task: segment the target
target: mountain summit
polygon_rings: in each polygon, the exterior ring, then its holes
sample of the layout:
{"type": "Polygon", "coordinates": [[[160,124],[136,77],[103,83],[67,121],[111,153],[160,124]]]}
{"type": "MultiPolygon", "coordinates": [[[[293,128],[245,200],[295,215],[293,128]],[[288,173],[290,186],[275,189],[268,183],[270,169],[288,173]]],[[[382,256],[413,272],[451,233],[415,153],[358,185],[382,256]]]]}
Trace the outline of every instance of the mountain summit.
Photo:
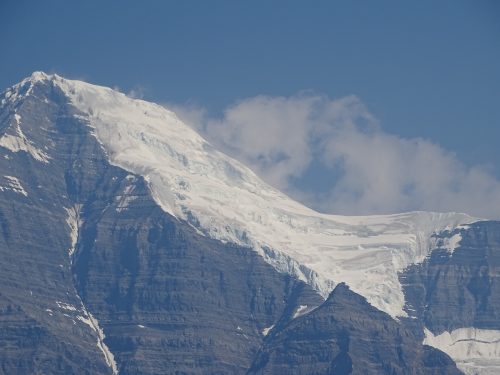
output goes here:
{"type": "MultiPolygon", "coordinates": [[[[169,110],[159,105],[131,98],[115,90],[40,72],[36,72],[11,90],[9,99],[15,101],[33,93],[35,85],[50,85],[61,90],[69,101],[78,111],[73,117],[87,124],[107,155],[110,163],[145,178],[155,202],[166,212],[189,223],[206,236],[222,241],[251,247],[279,271],[288,273],[308,283],[326,297],[338,282],[347,282],[353,290],[365,296],[376,307],[394,316],[403,315],[404,297],[396,274],[409,265],[420,262],[429,254],[431,234],[478,220],[464,214],[419,212],[382,216],[345,216],[321,214],[306,207],[265,183],[247,167],[217,150],[169,110]]],[[[47,159],[43,151],[26,145],[26,149],[37,159],[47,159]]],[[[22,130],[22,118],[17,114],[15,126],[22,130]]],[[[28,144],[20,136],[19,144],[28,144]]]]}
{"type": "MultiPolygon", "coordinates": [[[[274,337],[285,337],[296,319],[309,316],[307,331],[317,316],[326,325],[330,309],[320,307],[340,282],[350,286],[342,301],[351,299],[360,318],[340,331],[332,326],[327,342],[312,342],[308,350],[334,342],[347,331],[369,326],[372,343],[395,343],[394,353],[416,350],[409,364],[388,354],[385,365],[370,357],[374,369],[427,368],[429,373],[438,373],[440,361],[450,374],[458,371],[445,354],[421,348],[423,340],[446,351],[440,335],[460,329],[477,329],[477,343],[497,335],[497,297],[471,285],[487,285],[494,290],[497,261],[496,223],[479,221],[465,214],[420,212],[371,216],[323,215],[298,203],[266,183],[244,165],[216,149],[169,110],[156,104],[131,98],[111,89],[37,72],[0,95],[0,219],[1,241],[0,344],[17,349],[1,353],[3,369],[23,369],[20,373],[148,373],[231,374],[259,368],[265,374],[272,370],[252,365],[252,361],[262,361],[266,353],[286,351],[287,340],[270,341],[274,337]],[[484,265],[466,261],[475,246],[484,249],[484,265]],[[468,311],[450,327],[440,323],[459,310],[468,311]],[[449,305],[449,311],[436,313],[435,294],[449,305]],[[399,327],[409,338],[398,348],[399,327]],[[390,320],[391,335],[382,327],[390,320]],[[274,347],[262,346],[267,339],[274,347]],[[456,280],[468,280],[466,287],[456,280]],[[449,273],[438,272],[448,266],[449,273]]],[[[490,360],[496,349],[477,349],[481,360],[490,360]]],[[[342,355],[355,361],[344,345],[342,355]]],[[[460,351],[456,358],[470,362],[460,351]]],[[[348,288],[342,283],[336,293],[348,288]]]]}

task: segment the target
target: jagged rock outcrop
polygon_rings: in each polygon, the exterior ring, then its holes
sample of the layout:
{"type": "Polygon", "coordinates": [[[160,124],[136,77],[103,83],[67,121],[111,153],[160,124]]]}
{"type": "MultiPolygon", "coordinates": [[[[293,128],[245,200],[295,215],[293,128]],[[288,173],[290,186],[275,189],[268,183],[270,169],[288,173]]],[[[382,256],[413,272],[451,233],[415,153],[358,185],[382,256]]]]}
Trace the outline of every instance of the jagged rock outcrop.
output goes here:
{"type": "Polygon", "coordinates": [[[322,302],[322,298],[307,285],[275,270],[249,249],[219,242],[199,235],[190,226],[167,215],[149,198],[143,181],[123,175],[121,192],[128,191],[128,199],[133,198],[124,209],[121,194],[112,195],[109,200],[102,199],[110,190],[106,184],[96,190],[97,199],[91,203],[82,219],[84,223],[80,231],[75,268],[79,290],[88,307],[99,320],[106,334],[106,343],[115,355],[121,374],[187,373],[192,374],[232,374],[245,373],[264,338],[263,329],[276,323],[287,309],[304,304],[315,306],[322,302]]]}
{"type": "Polygon", "coordinates": [[[492,221],[483,221],[450,231],[445,231],[435,236],[436,248],[423,263],[409,267],[400,277],[407,301],[406,308],[415,331],[419,333],[426,342],[448,353],[466,374],[496,374],[500,372],[500,222],[492,221]]]}
{"type": "Polygon", "coordinates": [[[339,284],[331,294],[325,303],[311,312],[295,319],[281,329],[273,331],[269,336],[253,364],[248,374],[281,374],[285,375],[306,374],[314,375],[383,374],[460,374],[452,360],[445,354],[422,344],[416,335],[386,314],[369,305],[364,298],[354,293],[344,284],[339,284]]]}
{"type": "Polygon", "coordinates": [[[60,104],[63,96],[49,85],[37,85],[31,94],[22,100],[2,102],[0,113],[0,127],[2,134],[0,164],[0,371],[4,374],[68,374],[72,373],[89,374],[110,374],[111,370],[98,346],[99,338],[83,306],[73,283],[73,274],[69,250],[72,246],[67,209],[73,206],[74,202],[68,195],[65,173],[83,163],[88,163],[86,184],[93,185],[97,175],[93,173],[93,166],[102,165],[96,156],[99,149],[97,144],[78,154],[78,144],[84,140],[93,138],[81,127],[77,127],[60,104]]]}
{"type": "Polygon", "coordinates": [[[411,316],[418,318],[428,329],[435,333],[452,330],[463,327],[474,327],[484,329],[500,329],[500,222],[490,221],[483,221],[468,225],[466,228],[444,233],[437,237],[438,242],[442,242],[454,237],[458,243],[454,249],[436,248],[425,261],[421,264],[411,266],[402,274],[401,278],[407,302],[407,310],[411,316]]]}

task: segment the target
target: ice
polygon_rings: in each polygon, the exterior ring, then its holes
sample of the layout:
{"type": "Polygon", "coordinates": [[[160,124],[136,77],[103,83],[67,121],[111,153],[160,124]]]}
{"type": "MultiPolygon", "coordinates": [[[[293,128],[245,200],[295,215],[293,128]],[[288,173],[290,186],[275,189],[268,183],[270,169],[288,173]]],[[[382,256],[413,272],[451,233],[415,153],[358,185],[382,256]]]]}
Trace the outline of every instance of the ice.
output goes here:
{"type": "Polygon", "coordinates": [[[58,301],[56,301],[57,306],[62,309],[70,311],[78,311],[78,309],[74,306],[73,305],[58,301]]]}
{"type": "Polygon", "coordinates": [[[130,204],[132,202],[138,198],[135,194],[134,196],[133,193],[135,186],[133,185],[128,185],[124,190],[122,195],[119,195],[115,197],[118,202],[116,209],[116,211],[121,212],[126,210],[130,204]]]}
{"type": "Polygon", "coordinates": [[[91,315],[83,305],[84,315],[82,316],[77,316],[77,319],[88,325],[93,331],[95,331],[98,337],[97,342],[97,347],[100,349],[104,356],[107,364],[112,370],[113,374],[118,374],[117,365],[113,355],[107,346],[104,341],[105,337],[103,330],[100,328],[98,320],[91,315]]]}
{"type": "MultiPolygon", "coordinates": [[[[265,183],[247,167],[217,150],[192,129],[180,121],[174,113],[158,105],[129,97],[114,90],[39,72],[38,71],[5,94],[6,101],[15,101],[28,92],[32,94],[36,83],[48,81],[62,90],[79,112],[75,116],[89,127],[89,132],[97,139],[111,163],[128,171],[131,175],[142,176],[147,183],[153,198],[164,211],[189,223],[198,233],[225,242],[230,242],[252,248],[280,272],[288,273],[308,283],[326,297],[338,282],[346,282],[352,290],[366,297],[371,304],[395,317],[404,315],[404,297],[397,273],[408,266],[422,261],[429,253],[432,235],[478,220],[464,214],[452,213],[413,212],[393,215],[361,216],[326,215],[313,211],[265,183]]],[[[0,145],[14,152],[27,151],[37,160],[48,162],[48,156],[36,148],[25,137],[21,128],[22,119],[15,115],[11,130],[0,139],[0,145]]],[[[126,210],[134,198],[133,191],[126,191],[118,200],[117,211],[126,210]]],[[[68,226],[72,227],[75,218],[69,218],[68,226]]]]}
{"type": "Polygon", "coordinates": [[[143,177],[148,184],[152,196],[164,211],[191,224],[199,233],[223,241],[251,247],[279,271],[288,273],[310,284],[326,297],[339,281],[346,282],[352,290],[365,296],[371,304],[395,317],[404,315],[404,297],[397,273],[408,266],[422,261],[429,253],[431,235],[478,220],[465,214],[451,213],[414,212],[390,215],[362,216],[325,215],[311,210],[265,183],[247,167],[217,150],[192,129],[180,121],[174,113],[161,106],[132,98],[111,89],[51,76],[51,80],[64,92],[79,111],[78,118],[87,124],[102,146],[111,163],[143,177]]]}
{"type": "Polygon", "coordinates": [[[495,375],[500,373],[500,330],[493,330],[479,329],[478,328],[461,328],[448,332],[446,331],[436,336],[426,328],[425,335],[424,344],[434,347],[446,353],[456,362],[459,369],[468,375],[495,375]]]}
{"type": "MultiPolygon", "coordinates": [[[[117,366],[113,355],[107,346],[104,341],[105,335],[102,329],[100,328],[98,320],[89,312],[81,299],[80,300],[82,315],[78,315],[77,319],[88,325],[91,329],[97,333],[97,346],[103,354],[108,365],[112,370],[114,375],[118,373],[117,366]]],[[[72,264],[78,239],[79,231],[82,222],[80,217],[82,206],[81,204],[76,204],[69,208],[65,208],[67,215],[66,222],[69,228],[69,231],[71,242],[70,248],[68,250],[68,255],[72,264]]],[[[62,309],[70,311],[79,311],[75,306],[58,301],[55,303],[62,309]]]]}
{"type": "Polygon", "coordinates": [[[436,238],[435,243],[433,241],[433,246],[436,248],[443,249],[450,253],[451,255],[455,250],[455,249],[459,247],[462,239],[461,233],[456,233],[448,237],[436,238]]]}

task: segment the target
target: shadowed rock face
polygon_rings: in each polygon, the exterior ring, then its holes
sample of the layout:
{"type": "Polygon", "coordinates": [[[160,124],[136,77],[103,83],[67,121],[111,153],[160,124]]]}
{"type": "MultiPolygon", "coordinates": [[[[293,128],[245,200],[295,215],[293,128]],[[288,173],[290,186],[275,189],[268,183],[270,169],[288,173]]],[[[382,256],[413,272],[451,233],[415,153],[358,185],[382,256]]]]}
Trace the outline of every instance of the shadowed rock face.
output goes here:
{"type": "Polygon", "coordinates": [[[500,330],[500,222],[489,221],[473,223],[466,229],[458,229],[452,233],[445,233],[441,235],[450,237],[459,233],[462,237],[458,247],[451,253],[443,249],[436,249],[431,254],[422,264],[411,266],[402,274],[401,279],[407,302],[407,312],[419,321],[435,334],[464,327],[471,327],[486,329],[500,330]]]}
{"type": "MultiPolygon", "coordinates": [[[[106,334],[106,342],[118,362],[121,373],[205,373],[235,374],[246,372],[263,339],[263,330],[276,322],[286,310],[302,304],[319,305],[323,300],[305,284],[278,273],[267,264],[252,250],[220,243],[197,235],[191,227],[168,216],[157,207],[146,194],[146,188],[142,180],[135,180],[132,192],[137,198],[124,210],[117,212],[119,200],[103,204],[101,198],[92,203],[83,219],[75,266],[79,292],[85,302],[99,320],[106,334]]],[[[102,194],[109,190],[105,187],[102,194]]]]}
{"type": "Polygon", "coordinates": [[[0,249],[0,372],[6,374],[68,374],[73,373],[90,374],[111,373],[97,344],[98,335],[92,328],[77,317],[86,318],[73,282],[73,274],[68,250],[71,246],[70,231],[66,221],[68,216],[65,208],[72,207],[73,201],[68,195],[65,173],[73,169],[82,171],[86,168],[88,177],[80,182],[90,187],[98,177],[96,171],[105,168],[105,163],[98,157],[99,149],[87,131],[72,120],[65,106],[55,104],[62,100],[60,94],[49,86],[36,87],[35,94],[15,104],[4,105],[0,110],[0,128],[3,134],[16,134],[13,124],[15,120],[14,111],[19,116],[24,134],[35,145],[51,156],[49,163],[38,161],[25,151],[12,152],[2,147],[0,161],[0,249]],[[22,188],[13,188],[12,176],[22,188]]]}
{"type": "Polygon", "coordinates": [[[400,277],[406,299],[406,310],[411,318],[406,321],[410,322],[415,330],[424,340],[424,331],[426,342],[450,354],[460,367],[466,374],[491,375],[500,373],[500,222],[476,222],[463,228],[441,233],[436,238],[438,244],[448,244],[452,238],[453,252],[443,246],[438,246],[422,264],[410,266],[400,277]]]}
{"type": "Polygon", "coordinates": [[[248,374],[313,374],[317,375],[378,374],[460,374],[452,360],[442,352],[421,344],[420,339],[389,316],[368,304],[364,298],[354,293],[344,284],[339,284],[325,303],[313,311],[292,321],[281,329],[273,332],[266,340],[248,374]]]}

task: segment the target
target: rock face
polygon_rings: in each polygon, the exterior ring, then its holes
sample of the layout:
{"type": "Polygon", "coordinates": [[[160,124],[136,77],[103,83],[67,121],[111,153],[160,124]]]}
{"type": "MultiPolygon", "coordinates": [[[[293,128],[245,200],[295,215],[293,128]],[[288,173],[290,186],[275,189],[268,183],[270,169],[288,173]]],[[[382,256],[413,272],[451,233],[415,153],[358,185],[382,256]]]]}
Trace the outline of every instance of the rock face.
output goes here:
{"type": "Polygon", "coordinates": [[[485,221],[472,224],[460,229],[444,232],[436,236],[436,248],[423,263],[409,267],[401,276],[401,280],[407,301],[406,310],[414,322],[418,322],[417,332],[426,332],[426,342],[447,352],[458,362],[461,369],[470,374],[495,374],[500,372],[500,222],[485,221]]]}
{"type": "Polygon", "coordinates": [[[74,122],[62,106],[56,105],[62,98],[49,86],[41,86],[23,100],[4,104],[0,112],[0,127],[2,134],[2,153],[0,164],[0,372],[7,374],[65,374],[74,373],[89,374],[112,373],[98,345],[99,337],[83,306],[73,283],[73,274],[69,250],[72,246],[67,210],[73,203],[68,190],[70,183],[67,172],[74,169],[87,176],[78,182],[90,189],[98,178],[96,170],[106,168],[97,156],[98,146],[85,140],[93,140],[81,127],[74,127],[74,122]],[[32,157],[39,154],[46,155],[42,160],[32,157]],[[17,126],[22,121],[22,131],[17,126]]]}
{"type": "Polygon", "coordinates": [[[500,222],[488,221],[474,223],[463,229],[458,229],[450,233],[442,233],[438,240],[455,236],[460,236],[460,241],[456,248],[451,251],[444,248],[436,248],[422,264],[409,267],[402,277],[407,303],[407,310],[412,316],[416,317],[430,330],[435,333],[452,330],[463,327],[474,327],[482,329],[500,329],[500,222]]]}
{"type": "Polygon", "coordinates": [[[344,284],[339,284],[324,304],[313,311],[295,319],[281,329],[274,332],[268,337],[251,368],[248,374],[337,374],[341,375],[354,374],[460,374],[452,360],[443,353],[427,346],[423,346],[417,336],[387,315],[368,304],[364,298],[354,293],[344,284]]]}
{"type": "MultiPolygon", "coordinates": [[[[278,273],[251,250],[218,242],[201,236],[185,223],[179,222],[160,210],[147,195],[143,181],[123,175],[121,192],[129,191],[135,199],[123,210],[120,199],[95,201],[84,216],[78,244],[75,268],[79,291],[87,306],[100,321],[106,335],[106,343],[115,356],[120,372],[124,374],[138,374],[176,373],[205,374],[211,373],[230,374],[244,373],[262,342],[264,329],[278,321],[284,312],[301,304],[317,306],[323,300],[304,283],[278,273]]],[[[109,191],[107,186],[96,194],[109,191]]]]}

